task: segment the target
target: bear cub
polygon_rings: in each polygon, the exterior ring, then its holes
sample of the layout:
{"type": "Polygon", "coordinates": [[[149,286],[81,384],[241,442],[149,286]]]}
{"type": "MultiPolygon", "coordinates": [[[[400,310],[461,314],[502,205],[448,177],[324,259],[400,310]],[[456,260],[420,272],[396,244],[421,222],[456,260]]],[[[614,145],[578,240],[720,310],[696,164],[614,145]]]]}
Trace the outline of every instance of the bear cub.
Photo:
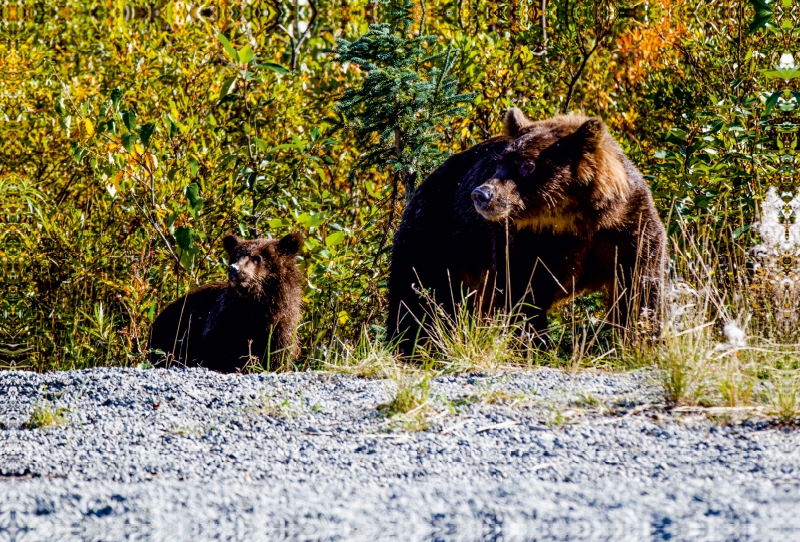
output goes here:
{"type": "Polygon", "coordinates": [[[295,232],[278,240],[266,239],[244,240],[230,234],[223,239],[223,245],[229,256],[228,281],[203,285],[171,303],[159,315],[152,326],[149,345],[151,351],[150,362],[154,365],[202,366],[219,372],[235,372],[242,369],[248,362],[258,361],[267,369],[274,370],[287,364],[298,354],[298,348],[295,330],[300,316],[302,278],[295,259],[302,247],[302,237],[295,232]]]}
{"type": "Polygon", "coordinates": [[[547,331],[547,311],[579,293],[605,291],[614,322],[623,329],[629,324],[629,316],[642,310],[657,317],[666,264],[666,233],[654,205],[648,185],[609,134],[601,119],[572,115],[531,122],[519,109],[511,108],[505,116],[503,133],[450,158],[420,185],[406,210],[394,240],[389,281],[389,336],[402,337],[401,350],[407,354],[412,351],[414,338],[426,334],[422,322],[434,313],[431,300],[452,316],[463,294],[473,308],[484,313],[505,306],[518,308],[541,338],[547,331]]]}

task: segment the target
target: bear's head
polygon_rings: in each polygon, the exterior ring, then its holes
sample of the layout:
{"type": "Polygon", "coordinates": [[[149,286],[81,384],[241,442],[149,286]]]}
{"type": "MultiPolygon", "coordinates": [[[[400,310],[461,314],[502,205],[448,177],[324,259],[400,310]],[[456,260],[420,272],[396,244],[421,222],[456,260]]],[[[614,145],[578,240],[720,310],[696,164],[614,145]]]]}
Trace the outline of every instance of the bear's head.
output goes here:
{"type": "Polygon", "coordinates": [[[475,209],[485,219],[493,221],[511,220],[518,228],[547,229],[554,231],[583,231],[586,221],[593,223],[609,218],[602,216],[621,208],[618,202],[627,200],[631,187],[620,150],[609,134],[602,120],[575,115],[561,116],[538,122],[530,121],[518,108],[511,108],[504,118],[504,133],[510,141],[503,152],[493,157],[496,162],[495,173],[471,193],[475,209]]]}
{"type": "Polygon", "coordinates": [[[229,256],[228,278],[230,287],[244,297],[256,299],[273,292],[297,273],[296,258],[302,246],[302,236],[298,233],[292,233],[280,239],[265,239],[243,240],[233,235],[226,236],[223,240],[223,245],[229,256]]]}

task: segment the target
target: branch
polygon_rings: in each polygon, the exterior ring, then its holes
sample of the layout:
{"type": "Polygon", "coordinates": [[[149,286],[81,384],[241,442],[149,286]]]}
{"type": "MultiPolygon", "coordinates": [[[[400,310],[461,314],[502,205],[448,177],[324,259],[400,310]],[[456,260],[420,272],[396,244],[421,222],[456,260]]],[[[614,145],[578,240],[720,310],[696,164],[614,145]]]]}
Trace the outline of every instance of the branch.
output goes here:
{"type": "MultiPolygon", "coordinates": [[[[318,12],[313,0],[308,0],[312,13],[306,28],[297,38],[282,25],[277,25],[277,27],[286,33],[289,37],[291,41],[291,59],[290,64],[292,73],[296,70],[297,60],[301,46],[307,38],[317,17],[318,12]]],[[[299,13],[297,0],[295,0],[294,5],[295,9],[294,26],[295,30],[294,34],[298,33],[299,27],[299,13]]]]}
{"type": "MultiPolygon", "coordinates": [[[[585,53],[584,53],[581,64],[576,73],[573,75],[569,84],[568,91],[562,112],[567,113],[576,85],[580,78],[587,64],[589,59],[599,47],[602,42],[610,33],[611,24],[605,32],[598,36],[592,49],[585,53]]],[[[580,40],[581,46],[581,50],[584,50],[582,40],[580,40]]]]}
{"type": "Polygon", "coordinates": [[[131,197],[136,206],[145,217],[161,238],[172,257],[180,268],[181,268],[188,274],[194,278],[197,283],[197,277],[184,267],[180,259],[177,255],[155,219],[147,212],[144,209],[138,201],[133,190],[131,190],[131,197]]]}
{"type": "Polygon", "coordinates": [[[547,0],[541,0],[541,15],[540,24],[542,32],[542,39],[543,37],[542,48],[539,50],[531,52],[535,56],[542,56],[547,54],[547,46],[548,40],[546,26],[547,22],[546,17],[546,12],[547,0]]]}

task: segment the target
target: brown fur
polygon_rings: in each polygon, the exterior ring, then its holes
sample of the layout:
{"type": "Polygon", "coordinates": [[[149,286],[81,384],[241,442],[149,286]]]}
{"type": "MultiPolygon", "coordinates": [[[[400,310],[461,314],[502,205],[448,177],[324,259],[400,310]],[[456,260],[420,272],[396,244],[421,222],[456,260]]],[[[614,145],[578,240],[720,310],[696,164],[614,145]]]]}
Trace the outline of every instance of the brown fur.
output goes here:
{"type": "MultiPolygon", "coordinates": [[[[616,309],[616,321],[626,327],[631,312],[641,306],[655,310],[659,302],[660,285],[665,271],[665,232],[653,204],[647,184],[612,139],[601,119],[564,115],[537,122],[528,120],[519,109],[511,108],[504,119],[504,133],[451,158],[423,182],[406,211],[394,242],[390,280],[389,334],[412,339],[419,331],[419,321],[432,312],[417,292],[424,287],[446,311],[453,312],[453,302],[464,288],[479,291],[477,305],[489,311],[501,301],[519,305],[539,332],[546,330],[546,313],[551,307],[580,292],[604,291],[616,309]]],[[[410,340],[402,345],[406,353],[412,348],[410,340]]]]}
{"type": "Polygon", "coordinates": [[[302,278],[296,263],[296,257],[302,244],[300,234],[291,234],[279,240],[260,239],[245,241],[233,236],[226,236],[222,243],[230,258],[229,281],[204,285],[175,301],[163,310],[152,326],[150,339],[151,363],[172,363],[188,366],[203,366],[222,372],[234,372],[243,368],[248,362],[259,361],[266,368],[273,369],[286,366],[298,353],[295,329],[300,316],[302,278]]]}

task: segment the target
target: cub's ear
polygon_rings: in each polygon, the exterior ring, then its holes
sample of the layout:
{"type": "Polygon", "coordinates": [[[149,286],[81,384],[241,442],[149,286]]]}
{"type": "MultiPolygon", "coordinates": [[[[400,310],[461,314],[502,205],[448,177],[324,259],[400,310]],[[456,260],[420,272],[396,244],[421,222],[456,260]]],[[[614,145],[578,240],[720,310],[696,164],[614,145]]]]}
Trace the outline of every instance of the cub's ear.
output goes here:
{"type": "Polygon", "coordinates": [[[523,129],[533,124],[533,122],[529,120],[519,108],[513,107],[506,112],[506,114],[504,118],[503,129],[504,134],[515,139],[523,129]]]}
{"type": "Polygon", "coordinates": [[[293,256],[298,254],[302,246],[303,238],[300,233],[295,232],[290,234],[289,234],[279,240],[277,247],[279,253],[289,256],[293,256]]]}
{"type": "Polygon", "coordinates": [[[593,150],[599,147],[604,138],[607,133],[607,128],[603,121],[599,118],[591,118],[583,123],[574,134],[577,139],[582,142],[584,148],[588,150],[593,150]]]}
{"type": "Polygon", "coordinates": [[[223,246],[230,257],[233,253],[238,244],[242,241],[234,235],[226,235],[223,239],[223,246]]]}

